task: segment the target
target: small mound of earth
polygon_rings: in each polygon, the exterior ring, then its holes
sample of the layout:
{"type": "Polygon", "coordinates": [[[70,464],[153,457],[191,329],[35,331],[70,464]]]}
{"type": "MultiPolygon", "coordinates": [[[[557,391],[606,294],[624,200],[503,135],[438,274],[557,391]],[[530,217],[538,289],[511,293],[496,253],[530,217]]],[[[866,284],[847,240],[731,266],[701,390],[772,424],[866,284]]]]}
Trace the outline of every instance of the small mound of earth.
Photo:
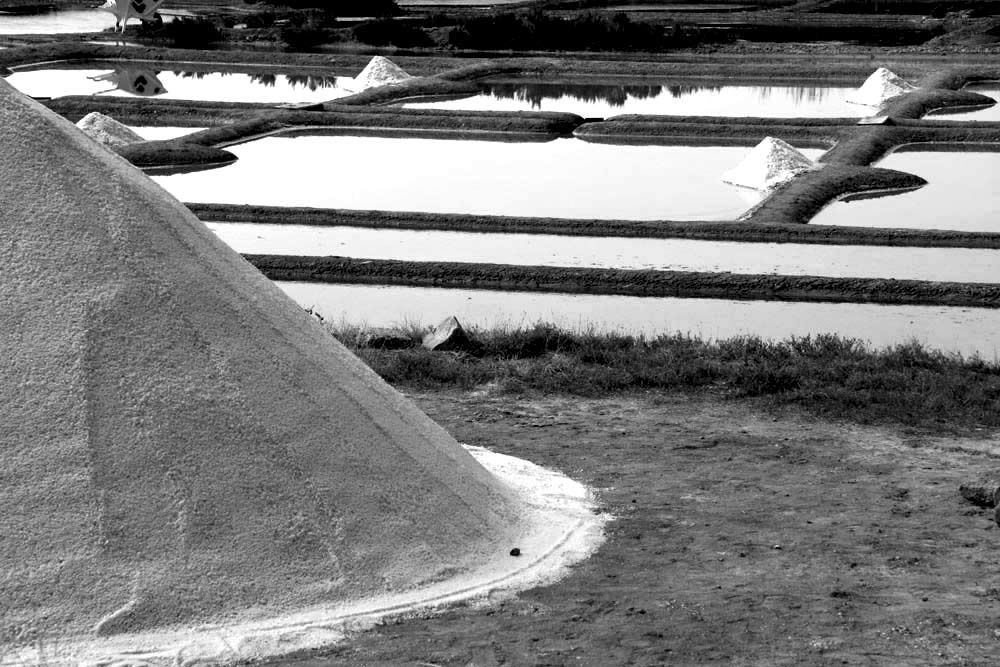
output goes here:
{"type": "Polygon", "coordinates": [[[414,78],[400,67],[387,58],[380,56],[375,56],[358,76],[354,78],[351,87],[359,91],[379,86],[399,83],[414,78]]]}
{"type": "Polygon", "coordinates": [[[773,137],[765,137],[747,156],[740,164],[722,175],[722,181],[735,185],[761,191],[769,191],[787,182],[803,172],[819,169],[821,166],[784,141],[773,137]]]}
{"type": "Polygon", "coordinates": [[[85,134],[101,144],[112,147],[127,145],[144,141],[142,137],[128,127],[109,116],[96,112],[91,112],[85,116],[76,124],[85,134]]]}
{"type": "Polygon", "coordinates": [[[847,98],[848,102],[856,104],[877,107],[890,99],[918,89],[886,68],[881,67],[868,77],[862,86],[847,98]]]}

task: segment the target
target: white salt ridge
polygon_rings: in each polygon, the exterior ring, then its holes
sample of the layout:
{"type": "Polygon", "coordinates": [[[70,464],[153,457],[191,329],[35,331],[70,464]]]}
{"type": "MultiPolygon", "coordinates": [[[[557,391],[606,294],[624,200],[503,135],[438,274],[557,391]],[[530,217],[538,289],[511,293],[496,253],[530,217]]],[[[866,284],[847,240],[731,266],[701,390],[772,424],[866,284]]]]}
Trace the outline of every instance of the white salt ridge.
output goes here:
{"type": "Polygon", "coordinates": [[[389,59],[382,56],[374,56],[364,70],[347,85],[352,89],[359,91],[384,85],[396,84],[414,78],[389,59]]]}
{"type": "Polygon", "coordinates": [[[787,143],[777,138],[765,137],[747,156],[741,163],[734,168],[723,173],[722,180],[728,183],[761,191],[769,191],[787,182],[803,172],[819,169],[822,165],[816,163],[787,143]]]}
{"type": "Polygon", "coordinates": [[[75,124],[87,135],[99,143],[110,147],[121,146],[144,141],[144,138],[125,125],[106,115],[92,111],[75,124]]]}
{"type": "Polygon", "coordinates": [[[888,100],[917,89],[917,87],[912,85],[886,68],[880,67],[873,74],[869,76],[860,88],[845,99],[849,102],[856,104],[876,107],[880,106],[888,100]]]}

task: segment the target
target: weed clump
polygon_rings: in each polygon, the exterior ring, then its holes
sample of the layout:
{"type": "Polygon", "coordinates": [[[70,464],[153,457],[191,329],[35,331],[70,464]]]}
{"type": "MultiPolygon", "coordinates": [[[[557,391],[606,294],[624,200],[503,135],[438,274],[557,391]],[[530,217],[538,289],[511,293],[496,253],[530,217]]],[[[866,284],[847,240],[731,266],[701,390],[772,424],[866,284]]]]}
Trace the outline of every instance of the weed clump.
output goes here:
{"type": "MultiPolygon", "coordinates": [[[[821,415],[867,423],[896,422],[937,429],[1000,425],[1000,363],[935,351],[914,341],[878,350],[859,340],[832,335],[805,336],[775,342],[752,336],[713,341],[678,334],[649,337],[615,333],[570,332],[544,322],[529,327],[469,330],[478,344],[475,353],[435,353],[416,346],[405,350],[374,350],[359,346],[363,330],[356,327],[332,327],[334,334],[391,384],[423,389],[472,388],[488,383],[505,393],[535,391],[592,397],[625,392],[711,392],[735,398],[756,400],[770,406],[797,405],[821,415]]],[[[418,342],[424,331],[411,323],[406,334],[418,342]]]]}

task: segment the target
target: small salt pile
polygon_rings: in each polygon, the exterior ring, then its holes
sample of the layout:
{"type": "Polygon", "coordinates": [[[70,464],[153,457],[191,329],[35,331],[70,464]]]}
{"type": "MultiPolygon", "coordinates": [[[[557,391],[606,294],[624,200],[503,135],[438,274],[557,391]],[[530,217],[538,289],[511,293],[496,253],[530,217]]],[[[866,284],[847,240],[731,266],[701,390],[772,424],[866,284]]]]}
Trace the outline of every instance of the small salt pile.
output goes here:
{"type": "Polygon", "coordinates": [[[121,146],[144,141],[144,138],[125,125],[106,115],[92,111],[75,124],[87,135],[99,143],[110,147],[121,146]]]}
{"type": "Polygon", "coordinates": [[[740,164],[722,175],[722,180],[728,183],[757,190],[767,191],[782,185],[801,173],[822,167],[785,142],[774,137],[765,137],[747,156],[740,164]]]}
{"type": "Polygon", "coordinates": [[[358,76],[353,79],[348,86],[354,90],[361,91],[384,85],[396,84],[414,78],[389,59],[382,56],[375,56],[358,76]]]}
{"type": "Polygon", "coordinates": [[[868,77],[862,86],[847,98],[848,102],[855,104],[878,107],[890,99],[917,89],[918,88],[910,84],[886,68],[881,67],[868,77]]]}

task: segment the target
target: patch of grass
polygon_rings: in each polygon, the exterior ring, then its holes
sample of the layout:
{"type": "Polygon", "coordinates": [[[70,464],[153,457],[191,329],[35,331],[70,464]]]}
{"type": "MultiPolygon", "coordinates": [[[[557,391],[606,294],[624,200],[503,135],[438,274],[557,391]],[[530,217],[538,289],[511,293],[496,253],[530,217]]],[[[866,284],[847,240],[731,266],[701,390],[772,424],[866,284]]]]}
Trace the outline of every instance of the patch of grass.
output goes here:
{"type": "Polygon", "coordinates": [[[546,323],[531,327],[468,331],[479,347],[472,353],[438,353],[418,347],[423,330],[411,324],[406,329],[415,347],[396,351],[374,350],[359,346],[364,331],[356,327],[330,326],[331,331],[387,381],[398,386],[421,389],[474,388],[488,383],[503,392],[539,391],[592,397],[633,391],[706,392],[758,400],[769,406],[798,405],[818,414],[865,423],[892,422],[941,430],[1000,425],[1000,363],[934,351],[914,342],[875,351],[862,341],[825,334],[773,342],[755,337],[741,337],[711,342],[685,335],[641,336],[565,331],[546,323]]]}

